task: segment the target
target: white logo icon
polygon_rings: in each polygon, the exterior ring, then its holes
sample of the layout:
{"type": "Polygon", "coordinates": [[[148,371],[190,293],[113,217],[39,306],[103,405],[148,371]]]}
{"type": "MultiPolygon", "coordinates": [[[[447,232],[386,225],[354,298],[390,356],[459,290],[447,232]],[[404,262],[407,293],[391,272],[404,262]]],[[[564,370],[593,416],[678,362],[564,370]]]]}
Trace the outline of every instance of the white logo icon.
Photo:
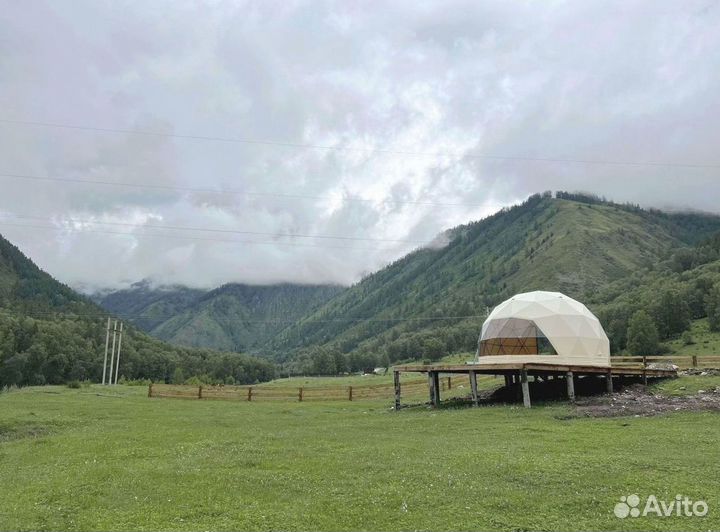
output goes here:
{"type": "Polygon", "coordinates": [[[628,496],[623,496],[619,499],[622,501],[616,504],[614,510],[616,517],[625,519],[627,516],[636,517],[640,516],[640,511],[638,507],[640,502],[640,498],[636,493],[628,496]]]}

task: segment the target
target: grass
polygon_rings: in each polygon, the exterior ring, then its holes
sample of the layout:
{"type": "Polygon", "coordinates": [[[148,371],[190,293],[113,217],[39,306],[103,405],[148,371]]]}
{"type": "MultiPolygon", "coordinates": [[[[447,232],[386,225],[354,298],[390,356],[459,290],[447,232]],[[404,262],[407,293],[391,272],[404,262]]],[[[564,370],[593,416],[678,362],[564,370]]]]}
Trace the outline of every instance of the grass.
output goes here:
{"type": "Polygon", "coordinates": [[[686,346],[681,338],[672,340],[667,343],[673,354],[689,356],[694,355],[717,355],[720,351],[720,332],[710,332],[707,318],[691,321],[690,333],[694,343],[686,346]]]}
{"type": "MultiPolygon", "coordinates": [[[[258,386],[294,387],[305,386],[359,386],[383,384],[393,384],[393,372],[389,367],[387,373],[378,375],[372,374],[361,375],[357,374],[338,376],[310,377],[292,377],[276,379],[268,383],[263,383],[258,386]]],[[[461,353],[446,356],[438,361],[432,363],[436,364],[461,364],[474,359],[474,353],[461,353]]],[[[402,378],[403,381],[413,381],[424,380],[423,375],[407,375],[402,378]]],[[[419,360],[409,364],[423,364],[419,360]]]]}
{"type": "Polygon", "coordinates": [[[720,376],[714,375],[713,376],[695,377],[686,376],[675,379],[662,381],[653,386],[653,390],[666,395],[679,396],[694,394],[702,390],[709,391],[720,387],[720,376]]]}
{"type": "MultiPolygon", "coordinates": [[[[529,409],[505,406],[432,410],[420,407],[393,413],[388,401],[341,403],[261,403],[148,399],[142,387],[91,387],[78,390],[61,387],[29,388],[0,395],[0,530],[306,530],[472,530],[578,530],[708,530],[720,528],[720,479],[717,474],[720,416],[710,413],[676,414],[651,418],[586,419],[569,417],[569,407],[560,403],[529,409]],[[678,493],[707,501],[711,510],[706,518],[654,517],[619,520],[612,512],[620,496],[633,493],[670,500],[678,493]]],[[[711,384],[702,377],[686,377],[706,388],[711,384]]]]}

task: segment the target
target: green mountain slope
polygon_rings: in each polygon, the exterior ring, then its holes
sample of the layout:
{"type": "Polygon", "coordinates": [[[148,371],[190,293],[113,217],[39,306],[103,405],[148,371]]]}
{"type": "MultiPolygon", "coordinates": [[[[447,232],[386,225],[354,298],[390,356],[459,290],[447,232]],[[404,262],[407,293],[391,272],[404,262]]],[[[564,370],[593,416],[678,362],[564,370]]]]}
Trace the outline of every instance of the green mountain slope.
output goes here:
{"type": "MultiPolygon", "coordinates": [[[[59,383],[74,379],[99,381],[102,373],[107,312],[42,271],[16,247],[0,235],[0,387],[16,385],[59,383]]],[[[151,337],[128,326],[124,335],[120,373],[128,379],[152,379],[156,381],[168,381],[175,377],[207,374],[209,379],[229,379],[249,383],[272,378],[274,374],[273,364],[244,355],[220,353],[208,350],[176,347],[151,337]]]]}
{"type": "Polygon", "coordinates": [[[311,312],[343,291],[342,287],[330,285],[306,285],[284,284],[264,286],[255,286],[239,284],[227,284],[210,291],[194,290],[182,287],[174,287],[154,289],[141,283],[127,290],[110,293],[98,299],[99,303],[108,310],[120,316],[127,316],[139,327],[157,337],[181,345],[204,347],[235,351],[250,351],[259,349],[286,327],[311,312]]]}
{"type": "Polygon", "coordinates": [[[587,302],[594,301],[597,294],[615,281],[629,278],[633,273],[645,271],[670,258],[675,251],[691,246],[720,228],[720,217],[702,214],[671,214],[604,202],[595,198],[561,193],[557,199],[547,194],[533,196],[521,205],[508,209],[481,221],[456,228],[448,232],[449,244],[440,250],[422,249],[408,255],[343,292],[317,311],[281,333],[273,343],[277,353],[294,353],[305,366],[319,347],[350,354],[348,360],[351,366],[366,364],[379,357],[391,361],[418,357],[435,359],[451,351],[473,350],[486,307],[491,307],[514,293],[535,289],[558,290],[587,302]]]}

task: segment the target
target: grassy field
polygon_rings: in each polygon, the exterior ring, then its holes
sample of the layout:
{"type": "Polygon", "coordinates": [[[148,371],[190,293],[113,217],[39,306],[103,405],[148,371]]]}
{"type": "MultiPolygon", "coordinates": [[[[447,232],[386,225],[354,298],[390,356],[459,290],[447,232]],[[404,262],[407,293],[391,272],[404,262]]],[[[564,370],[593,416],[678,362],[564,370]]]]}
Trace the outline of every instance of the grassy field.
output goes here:
{"type": "MultiPolygon", "coordinates": [[[[430,410],[422,406],[393,413],[388,401],[341,403],[261,403],[148,399],[144,387],[91,387],[74,390],[60,387],[31,388],[0,394],[0,529],[39,530],[308,530],[470,530],[474,529],[609,530],[720,530],[720,479],[718,475],[720,416],[709,413],[679,414],[650,418],[574,419],[568,406],[558,403],[526,409],[508,406],[430,410]],[[671,500],[678,493],[707,501],[711,510],[706,518],[615,518],[613,508],[621,496],[635,493],[671,500]]],[[[675,394],[717,385],[717,378],[687,377],[663,384],[662,391],[675,394]]]]}

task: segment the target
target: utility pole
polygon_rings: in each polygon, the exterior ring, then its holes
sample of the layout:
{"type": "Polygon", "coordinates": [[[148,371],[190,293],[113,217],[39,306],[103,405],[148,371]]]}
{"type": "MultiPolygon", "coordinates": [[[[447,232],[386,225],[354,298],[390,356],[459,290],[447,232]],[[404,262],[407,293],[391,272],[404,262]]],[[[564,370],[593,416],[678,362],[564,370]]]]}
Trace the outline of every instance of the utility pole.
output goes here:
{"type": "Polygon", "coordinates": [[[123,322],[120,322],[119,336],[118,341],[117,356],[115,374],[115,379],[114,384],[118,383],[119,374],[119,370],[120,356],[122,340],[123,328],[123,322]]]}
{"type": "Polygon", "coordinates": [[[106,329],[106,341],[105,345],[104,358],[102,378],[102,384],[105,385],[106,376],[107,360],[109,343],[110,325],[111,318],[108,317],[106,329]]]}
{"type": "Polygon", "coordinates": [[[112,349],[110,363],[110,372],[109,377],[108,384],[112,384],[113,380],[113,372],[114,362],[115,350],[117,330],[117,320],[114,321],[113,334],[112,349]]]}

